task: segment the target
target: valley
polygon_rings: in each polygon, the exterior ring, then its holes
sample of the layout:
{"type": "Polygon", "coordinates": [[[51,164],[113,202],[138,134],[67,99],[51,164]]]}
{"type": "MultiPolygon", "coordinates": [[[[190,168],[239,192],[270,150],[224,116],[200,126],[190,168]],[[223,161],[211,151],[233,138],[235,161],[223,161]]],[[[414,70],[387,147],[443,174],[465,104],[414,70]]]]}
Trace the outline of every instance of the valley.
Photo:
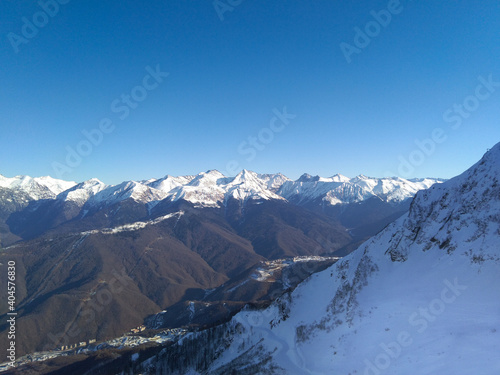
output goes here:
{"type": "MultiPolygon", "coordinates": [[[[405,212],[414,193],[441,180],[410,181],[398,179],[372,179],[362,176],[352,179],[338,175],[331,178],[303,176],[295,182],[280,174],[263,176],[246,170],[235,177],[226,177],[214,170],[194,176],[173,177],[108,186],[95,179],[80,184],[44,178],[0,178],[1,189],[12,197],[22,197],[14,206],[4,199],[1,216],[9,234],[3,237],[0,261],[15,260],[18,268],[18,315],[17,349],[19,358],[37,352],[52,353],[94,340],[98,343],[108,342],[143,324],[152,332],[163,329],[200,330],[228,320],[246,306],[265,307],[315,273],[327,268],[354,249],[358,244],[405,212]]],[[[0,313],[5,314],[7,306],[0,306],[0,313]]],[[[1,324],[0,335],[9,327],[1,324]]],[[[40,358],[46,358],[53,354],[42,354],[40,358]]]]}

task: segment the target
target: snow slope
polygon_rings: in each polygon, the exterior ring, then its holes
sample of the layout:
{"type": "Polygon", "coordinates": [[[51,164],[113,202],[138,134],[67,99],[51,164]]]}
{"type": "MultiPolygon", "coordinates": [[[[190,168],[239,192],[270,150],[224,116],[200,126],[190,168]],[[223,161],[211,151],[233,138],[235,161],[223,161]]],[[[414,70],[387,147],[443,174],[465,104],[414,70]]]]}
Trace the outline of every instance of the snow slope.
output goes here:
{"type": "Polygon", "coordinates": [[[212,344],[220,346],[220,353],[207,369],[190,369],[191,373],[218,374],[234,373],[245,374],[371,374],[413,375],[418,374],[464,374],[498,375],[500,371],[500,286],[500,181],[500,143],[478,163],[458,177],[417,194],[408,213],[327,270],[314,275],[297,287],[294,292],[283,296],[265,311],[241,311],[230,322],[234,335],[212,344]]]}

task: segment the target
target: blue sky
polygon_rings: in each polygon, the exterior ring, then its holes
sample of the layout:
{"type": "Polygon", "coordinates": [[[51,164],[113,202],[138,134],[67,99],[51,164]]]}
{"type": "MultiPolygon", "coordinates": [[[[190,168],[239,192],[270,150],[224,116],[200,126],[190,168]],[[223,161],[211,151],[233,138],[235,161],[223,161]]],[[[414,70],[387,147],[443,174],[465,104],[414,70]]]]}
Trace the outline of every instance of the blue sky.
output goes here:
{"type": "Polygon", "coordinates": [[[500,85],[490,82],[500,82],[500,3],[496,1],[386,1],[288,1],[284,2],[220,0],[215,6],[211,0],[169,1],[64,1],[55,8],[49,6],[52,0],[0,3],[0,130],[0,175],[49,175],[79,181],[97,177],[107,183],[174,175],[185,175],[213,169],[228,173],[244,168],[263,173],[281,172],[294,179],[305,172],[327,176],[334,174],[415,177],[452,177],[469,167],[500,139],[500,85]],[[110,119],[112,131],[94,139],[91,151],[82,132],[96,130],[103,119],[110,119]],[[170,73],[159,82],[147,79],[149,90],[139,87],[152,69],[170,73]],[[124,96],[133,93],[143,101],[129,99],[129,113],[118,112],[124,96]],[[278,119],[272,128],[270,121],[286,108],[289,117],[285,125],[278,119]],[[347,61],[341,42],[358,49],[347,61]],[[370,41],[366,47],[354,39],[360,29],[370,41]],[[385,19],[385,28],[375,21],[372,10],[385,19]],[[36,36],[25,23],[38,23],[36,36]],[[80,157],[66,162],[71,149],[80,157]],[[54,15],[44,17],[41,3],[54,15]]]}

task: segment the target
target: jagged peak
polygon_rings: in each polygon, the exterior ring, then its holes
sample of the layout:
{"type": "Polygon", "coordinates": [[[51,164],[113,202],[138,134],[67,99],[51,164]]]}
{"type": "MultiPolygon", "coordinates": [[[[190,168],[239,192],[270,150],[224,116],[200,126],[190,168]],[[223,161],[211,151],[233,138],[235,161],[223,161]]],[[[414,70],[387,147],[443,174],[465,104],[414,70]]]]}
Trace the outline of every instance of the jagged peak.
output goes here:
{"type": "Polygon", "coordinates": [[[206,172],[202,172],[197,175],[190,181],[188,185],[193,186],[199,186],[201,185],[217,183],[218,179],[224,179],[227,177],[217,170],[210,170],[206,172]]]}
{"type": "Polygon", "coordinates": [[[350,178],[338,173],[329,178],[335,182],[346,182],[351,180],[350,178]]]}
{"type": "Polygon", "coordinates": [[[317,176],[313,176],[307,173],[303,173],[296,182],[315,182],[320,180],[320,176],[316,175],[317,176]]]}
{"type": "Polygon", "coordinates": [[[259,177],[257,173],[244,169],[242,171],[235,176],[232,182],[235,183],[239,183],[247,181],[254,181],[258,179],[259,177]]]}
{"type": "Polygon", "coordinates": [[[41,199],[55,198],[60,193],[76,185],[76,182],[56,179],[49,176],[38,177],[34,178],[26,175],[19,175],[11,178],[0,176],[0,187],[11,189],[16,189],[27,193],[31,198],[36,200],[41,199]]]}
{"type": "Polygon", "coordinates": [[[101,181],[97,178],[92,178],[88,180],[83,182],[82,184],[89,185],[107,185],[101,181]]]}
{"type": "Polygon", "coordinates": [[[169,196],[171,200],[183,199],[192,200],[202,205],[206,203],[213,206],[225,200],[229,194],[239,199],[248,195],[290,200],[292,196],[299,196],[303,202],[320,198],[333,205],[363,200],[375,195],[387,200],[401,201],[412,196],[420,189],[427,188],[437,181],[430,179],[412,181],[392,178],[378,179],[361,175],[351,178],[338,174],[325,178],[304,173],[299,179],[293,181],[281,173],[273,174],[261,174],[245,169],[241,170],[235,177],[227,177],[217,170],[213,169],[191,176],[182,176],[176,177],[168,174],[161,178],[138,181],[125,181],[115,185],[107,185],[95,178],[79,183],[61,181],[46,177],[34,179],[28,176],[18,176],[14,178],[7,178],[0,175],[0,186],[29,185],[29,190],[38,192],[30,195],[35,199],[50,198],[84,200],[99,204],[130,198],[143,201],[164,199],[169,196]],[[80,189],[87,190],[84,194],[74,193],[80,189]],[[51,192],[45,185],[54,185],[51,192]]]}
{"type": "Polygon", "coordinates": [[[212,176],[222,177],[226,177],[226,176],[216,169],[212,169],[205,172],[202,172],[202,174],[212,176]]]}

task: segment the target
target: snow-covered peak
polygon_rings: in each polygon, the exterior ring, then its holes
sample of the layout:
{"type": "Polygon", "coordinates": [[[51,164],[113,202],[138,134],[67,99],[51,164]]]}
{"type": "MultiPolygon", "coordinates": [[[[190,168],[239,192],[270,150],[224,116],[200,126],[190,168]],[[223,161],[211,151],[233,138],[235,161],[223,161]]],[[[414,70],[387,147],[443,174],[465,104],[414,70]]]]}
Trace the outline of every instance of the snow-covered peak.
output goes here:
{"type": "Polygon", "coordinates": [[[112,204],[129,198],[139,202],[151,204],[164,199],[175,201],[182,199],[199,206],[220,207],[230,198],[245,201],[249,199],[259,199],[292,200],[299,204],[318,200],[331,205],[359,202],[375,196],[390,202],[400,202],[413,196],[418,191],[442,180],[432,179],[422,179],[406,180],[399,178],[372,178],[361,175],[354,178],[349,178],[339,174],[327,178],[305,174],[294,182],[282,174],[260,174],[244,169],[236,177],[227,177],[215,169],[192,176],[182,176],[176,177],[168,175],[162,178],[142,181],[127,181],[117,185],[109,186],[96,179],[92,179],[79,184],[54,179],[50,177],[33,178],[26,176],[7,178],[0,175],[0,187],[22,190],[33,199],[58,199],[75,202],[79,204],[104,205],[112,204]]]}
{"type": "Polygon", "coordinates": [[[146,203],[156,202],[164,199],[167,195],[167,193],[135,181],[127,181],[114,186],[110,186],[99,191],[88,200],[88,204],[93,205],[107,205],[119,202],[130,198],[137,202],[146,203]]]}
{"type": "Polygon", "coordinates": [[[284,182],[278,193],[285,198],[304,203],[309,201],[320,200],[331,205],[360,202],[372,197],[376,197],[389,202],[400,202],[405,200],[414,196],[417,191],[425,189],[442,180],[432,179],[425,179],[412,182],[408,180],[397,178],[373,178],[362,175],[353,178],[349,178],[341,175],[336,175],[329,178],[315,177],[305,174],[297,180],[284,182]]]}
{"type": "Polygon", "coordinates": [[[76,203],[82,205],[91,198],[108,187],[108,186],[96,178],[94,178],[81,183],[80,183],[65,191],[61,193],[57,196],[57,199],[65,201],[71,201],[76,203]]]}
{"type": "Polygon", "coordinates": [[[201,173],[191,179],[191,181],[184,185],[176,187],[170,191],[168,199],[172,201],[176,201],[182,199],[191,202],[197,206],[212,207],[220,207],[225,204],[231,198],[244,202],[250,199],[267,199],[283,200],[284,198],[275,193],[279,188],[283,182],[289,180],[281,174],[269,175],[260,175],[254,172],[247,170],[242,170],[239,174],[234,177],[227,177],[215,170],[201,173]]]}
{"type": "Polygon", "coordinates": [[[44,176],[42,177],[34,178],[33,180],[37,182],[39,184],[46,187],[53,193],[56,195],[76,185],[76,182],[72,181],[67,181],[51,178],[53,177],[48,176],[44,176]]]}
{"type": "Polygon", "coordinates": [[[185,185],[192,181],[196,176],[182,176],[176,177],[168,175],[160,179],[154,179],[146,181],[145,184],[151,187],[164,192],[168,193],[173,189],[179,186],[185,185]]]}
{"type": "Polygon", "coordinates": [[[0,175],[0,187],[21,191],[29,195],[33,200],[46,199],[52,199],[60,193],[76,185],[76,182],[59,180],[48,176],[33,178],[29,176],[16,176],[12,178],[8,178],[0,175]]]}
{"type": "Polygon", "coordinates": [[[318,176],[313,176],[307,173],[303,173],[296,182],[300,183],[309,182],[316,182],[320,180],[320,177],[318,176]]]}
{"type": "Polygon", "coordinates": [[[349,182],[350,180],[350,178],[342,175],[340,174],[335,174],[334,176],[330,177],[331,181],[334,182],[349,182]]]}
{"type": "Polygon", "coordinates": [[[197,206],[208,207],[219,207],[220,203],[224,201],[225,190],[220,186],[228,182],[228,178],[216,170],[205,171],[193,177],[187,184],[178,186],[169,191],[167,199],[171,201],[177,201],[182,199],[191,202],[197,206]]]}
{"type": "Polygon", "coordinates": [[[245,201],[249,199],[263,199],[267,200],[270,199],[283,200],[283,198],[268,189],[268,182],[261,178],[257,173],[246,170],[242,170],[230,183],[226,185],[224,190],[227,191],[226,200],[229,196],[238,200],[245,201]]]}
{"type": "Polygon", "coordinates": [[[209,171],[200,173],[193,178],[188,184],[190,186],[202,186],[217,185],[220,179],[226,180],[225,179],[227,178],[222,173],[216,170],[211,170],[209,171]]]}
{"type": "Polygon", "coordinates": [[[232,182],[233,185],[242,184],[259,184],[261,181],[258,174],[254,172],[243,169],[240,173],[235,176],[232,182]]]}
{"type": "Polygon", "coordinates": [[[267,189],[274,193],[277,193],[281,186],[286,182],[291,180],[287,177],[281,173],[276,173],[278,174],[261,174],[260,173],[259,178],[267,184],[267,189]]]}

